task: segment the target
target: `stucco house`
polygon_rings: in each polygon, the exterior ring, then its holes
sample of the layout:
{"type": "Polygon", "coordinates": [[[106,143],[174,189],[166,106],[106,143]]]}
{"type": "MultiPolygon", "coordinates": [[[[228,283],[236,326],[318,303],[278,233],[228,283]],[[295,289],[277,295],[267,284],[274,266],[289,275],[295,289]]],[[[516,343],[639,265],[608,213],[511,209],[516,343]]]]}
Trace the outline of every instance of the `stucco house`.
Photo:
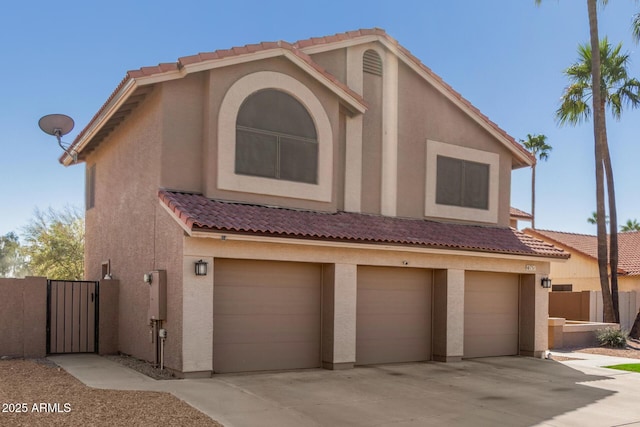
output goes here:
{"type": "MultiPolygon", "coordinates": [[[[522,231],[533,237],[544,240],[572,255],[565,263],[555,263],[551,264],[550,277],[553,281],[552,290],[558,292],[580,292],[584,293],[582,306],[579,310],[569,302],[570,296],[562,295],[553,295],[551,315],[558,317],[572,316],[576,320],[602,321],[602,297],[599,293],[601,289],[597,259],[597,236],[557,231],[534,229],[526,229],[522,231]]],[[[619,260],[618,269],[618,287],[620,294],[620,324],[622,329],[629,330],[632,325],[640,306],[640,232],[630,232],[618,233],[619,260]]]]}
{"type": "Polygon", "coordinates": [[[517,208],[511,207],[510,210],[510,226],[517,229],[520,229],[519,222],[526,222],[530,224],[532,220],[532,215],[517,208]]]}
{"type": "MultiPolygon", "coordinates": [[[[258,44],[184,57],[175,62],[130,71],[71,146],[86,167],[86,276],[92,279],[119,279],[118,342],[119,351],[152,361],[158,348],[155,328],[165,330],[163,364],[184,377],[207,376],[212,373],[325,367],[335,369],[378,363],[417,361],[456,361],[462,358],[518,354],[538,356],[547,349],[548,290],[539,285],[549,271],[550,261],[568,258],[564,251],[510,228],[511,170],[531,166],[536,160],[513,139],[381,29],[368,29],[299,41],[258,44]]],[[[60,161],[70,166],[74,159],[65,155],[60,161]]]]}

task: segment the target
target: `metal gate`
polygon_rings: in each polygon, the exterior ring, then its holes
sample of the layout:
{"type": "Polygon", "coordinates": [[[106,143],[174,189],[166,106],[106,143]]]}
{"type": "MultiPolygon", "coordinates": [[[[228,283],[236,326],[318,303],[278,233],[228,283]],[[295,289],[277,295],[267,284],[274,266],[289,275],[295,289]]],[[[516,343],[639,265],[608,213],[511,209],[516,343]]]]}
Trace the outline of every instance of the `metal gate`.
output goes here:
{"type": "Polygon", "coordinates": [[[98,353],[99,282],[91,281],[77,281],[47,280],[47,339],[46,346],[47,354],[66,353],[98,353]]]}

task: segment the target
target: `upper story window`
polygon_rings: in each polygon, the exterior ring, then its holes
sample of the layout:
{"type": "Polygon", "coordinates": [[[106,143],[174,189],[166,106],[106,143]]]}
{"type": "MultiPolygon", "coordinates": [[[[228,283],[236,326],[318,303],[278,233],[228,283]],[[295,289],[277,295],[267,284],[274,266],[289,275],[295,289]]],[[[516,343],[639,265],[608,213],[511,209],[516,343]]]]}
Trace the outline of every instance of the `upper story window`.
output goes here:
{"type": "Polygon", "coordinates": [[[312,118],[304,106],[292,96],[282,91],[273,89],[265,89],[250,95],[243,103],[239,110],[236,123],[235,172],[239,174],[314,184],[318,181],[318,141],[316,129],[312,118]]]}
{"type": "Polygon", "coordinates": [[[316,93],[301,81],[289,75],[272,71],[259,71],[241,77],[229,87],[220,104],[217,126],[217,189],[296,199],[329,202],[333,201],[334,153],[334,130],[326,110],[316,93]]]}
{"type": "Polygon", "coordinates": [[[436,195],[436,203],[438,204],[471,208],[488,210],[489,201],[489,165],[482,163],[438,155],[437,160],[436,195]]]}
{"type": "MultiPolygon", "coordinates": [[[[450,144],[431,140],[427,140],[426,154],[425,211],[425,216],[429,217],[495,224],[499,221],[500,188],[509,188],[508,175],[503,175],[502,179],[508,180],[504,183],[500,183],[500,154],[481,150],[466,146],[450,144]]],[[[502,206],[509,205],[503,201],[502,206]]]]}

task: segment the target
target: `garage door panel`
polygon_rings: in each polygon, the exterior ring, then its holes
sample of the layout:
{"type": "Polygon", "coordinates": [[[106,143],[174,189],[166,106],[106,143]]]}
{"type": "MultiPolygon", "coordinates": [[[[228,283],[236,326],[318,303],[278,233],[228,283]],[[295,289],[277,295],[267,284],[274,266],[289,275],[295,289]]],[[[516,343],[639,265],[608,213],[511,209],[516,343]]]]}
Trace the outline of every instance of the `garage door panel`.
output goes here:
{"type": "Polygon", "coordinates": [[[318,351],[311,351],[305,343],[288,342],[290,343],[247,343],[229,344],[216,346],[216,352],[214,356],[214,366],[221,366],[219,372],[240,372],[294,369],[294,365],[301,368],[317,367],[318,351]]]}
{"type": "Polygon", "coordinates": [[[430,359],[431,309],[431,274],[429,270],[379,267],[358,267],[357,315],[356,320],[356,364],[365,364],[421,361],[430,359]]]}
{"type": "Polygon", "coordinates": [[[394,313],[401,314],[423,314],[429,299],[429,294],[423,285],[414,285],[413,289],[394,290],[395,284],[387,284],[391,289],[382,290],[366,288],[360,289],[358,293],[358,301],[362,302],[362,307],[361,312],[364,314],[379,314],[386,313],[390,314],[394,313]],[[407,304],[407,300],[416,299],[415,304],[407,304]]]}
{"type": "Polygon", "coordinates": [[[410,361],[421,361],[425,360],[425,354],[429,354],[429,346],[426,342],[421,346],[416,346],[414,339],[391,339],[385,342],[379,340],[367,341],[361,342],[358,347],[359,354],[357,363],[361,365],[390,363],[394,363],[410,361]],[[399,361],[398,354],[404,355],[403,359],[399,361]]]}
{"type": "Polygon", "coordinates": [[[279,316],[247,316],[227,316],[219,318],[215,327],[219,331],[216,335],[218,344],[253,342],[314,342],[314,337],[309,337],[309,332],[319,333],[320,328],[317,321],[317,316],[297,316],[293,315],[279,316]]]}
{"type": "Polygon", "coordinates": [[[402,339],[423,337],[427,323],[423,316],[417,317],[397,315],[360,315],[359,320],[362,325],[362,329],[359,333],[361,339],[377,339],[381,336],[393,337],[402,339]]]}
{"type": "Polygon", "coordinates": [[[320,308],[317,303],[320,296],[320,289],[312,290],[305,288],[276,288],[245,286],[217,286],[215,290],[215,297],[218,301],[216,305],[216,314],[230,314],[236,315],[243,314],[277,314],[285,311],[291,314],[298,314],[307,313],[320,314],[320,308]]]}
{"type": "Polygon", "coordinates": [[[479,272],[467,272],[465,276],[464,325],[464,357],[476,357],[514,355],[518,353],[519,308],[519,285],[518,276],[514,274],[479,272]]]}
{"type": "Polygon", "coordinates": [[[321,275],[321,266],[314,264],[244,260],[224,260],[216,259],[214,269],[214,372],[234,372],[268,370],[309,368],[320,367],[321,275]]]}

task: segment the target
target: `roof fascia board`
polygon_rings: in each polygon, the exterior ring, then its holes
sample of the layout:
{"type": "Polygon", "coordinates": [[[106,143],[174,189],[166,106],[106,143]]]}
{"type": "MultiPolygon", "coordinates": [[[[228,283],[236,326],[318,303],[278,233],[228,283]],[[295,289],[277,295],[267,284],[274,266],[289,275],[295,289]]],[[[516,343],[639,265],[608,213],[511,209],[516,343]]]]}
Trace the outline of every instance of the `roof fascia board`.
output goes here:
{"type": "Polygon", "coordinates": [[[300,48],[300,50],[309,55],[326,52],[328,51],[374,42],[384,40],[384,37],[377,35],[367,35],[352,39],[346,39],[341,41],[325,43],[318,44],[300,48]]]}
{"type": "Polygon", "coordinates": [[[497,139],[521,161],[528,166],[532,166],[534,162],[514,147],[510,140],[505,140],[504,136],[500,134],[481,117],[480,117],[464,103],[446,88],[436,79],[423,70],[418,63],[403,52],[393,43],[388,38],[378,35],[370,35],[332,43],[331,42],[302,48],[300,50],[308,54],[313,54],[378,41],[398,57],[415,72],[422,77],[455,105],[461,109],[484,129],[497,139]]]}
{"type": "MultiPolygon", "coordinates": [[[[505,254],[497,252],[487,252],[466,250],[446,249],[438,249],[419,247],[378,244],[362,243],[353,243],[338,241],[314,240],[306,239],[271,237],[230,233],[215,231],[203,231],[191,230],[190,236],[196,238],[204,238],[232,240],[261,243],[276,243],[297,245],[357,249],[365,249],[382,251],[405,252],[410,252],[435,255],[456,255],[470,257],[494,258],[498,257],[503,259],[529,261],[540,261],[567,262],[564,258],[549,257],[541,255],[537,256],[515,255],[505,254]]],[[[176,218],[175,213],[173,217],[183,225],[182,221],[176,218]]]]}
{"type": "Polygon", "coordinates": [[[390,50],[397,56],[407,65],[413,70],[421,76],[447,98],[463,111],[484,129],[497,139],[521,161],[531,167],[535,162],[513,146],[512,142],[506,139],[482,118],[477,115],[472,109],[458,98],[446,88],[436,79],[424,70],[418,64],[385,38],[381,38],[381,43],[390,50]]]}
{"type": "Polygon", "coordinates": [[[185,65],[183,68],[187,74],[214,69],[226,67],[239,64],[283,56],[288,59],[308,74],[309,74],[342,99],[347,102],[351,108],[360,113],[366,112],[366,106],[364,105],[343,89],[339,87],[308,63],[287,49],[283,48],[275,48],[266,51],[258,52],[218,59],[213,59],[192,64],[185,65]]]}
{"type": "Polygon", "coordinates": [[[351,108],[362,114],[366,112],[368,108],[351,95],[335,84],[307,62],[303,60],[291,52],[285,50],[284,55],[286,57],[326,86],[332,92],[347,102],[351,108]]]}
{"type": "MultiPolygon", "coordinates": [[[[80,153],[102,127],[129,97],[137,88],[139,83],[134,79],[129,79],[112,99],[109,104],[104,108],[103,112],[100,116],[93,120],[89,128],[75,146],[70,147],[76,152],[80,153]]],[[[73,158],[67,155],[63,161],[63,166],[70,166],[73,162],[73,158]]]]}
{"type": "Polygon", "coordinates": [[[186,224],[182,220],[178,215],[176,215],[175,211],[159,198],[158,201],[159,203],[165,211],[169,213],[169,214],[185,232],[188,236],[193,236],[193,230],[186,224]]]}

